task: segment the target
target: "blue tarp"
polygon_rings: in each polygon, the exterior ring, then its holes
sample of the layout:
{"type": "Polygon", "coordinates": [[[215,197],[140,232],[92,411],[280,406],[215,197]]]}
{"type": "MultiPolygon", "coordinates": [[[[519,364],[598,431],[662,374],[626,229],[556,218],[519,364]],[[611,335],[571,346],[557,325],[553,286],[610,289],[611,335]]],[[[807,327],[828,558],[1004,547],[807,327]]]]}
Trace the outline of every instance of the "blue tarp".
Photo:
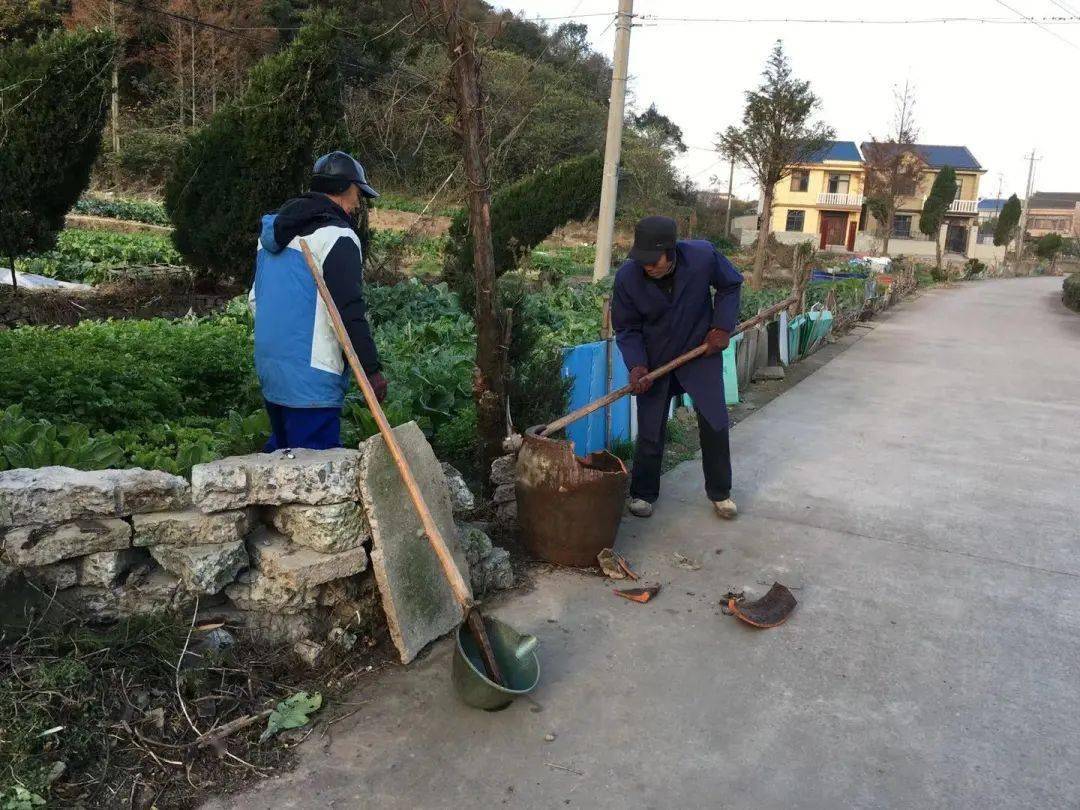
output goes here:
{"type": "MultiPolygon", "coordinates": [[[[598,341],[564,349],[563,376],[574,379],[570,394],[569,410],[574,410],[629,383],[628,373],[617,345],[611,340],[611,361],[612,379],[605,384],[606,371],[605,341],[598,341]]],[[[601,409],[567,427],[566,434],[575,444],[575,452],[582,455],[605,448],[605,409],[601,409]]],[[[611,441],[627,441],[631,439],[631,401],[628,396],[609,406],[611,417],[611,441]]]]}
{"type": "MultiPolygon", "coordinates": [[[[629,383],[629,375],[615,341],[611,341],[611,380],[605,385],[606,370],[605,341],[598,341],[564,349],[562,375],[574,379],[570,394],[569,410],[577,409],[629,383]]],[[[567,427],[566,436],[574,442],[576,454],[582,455],[605,448],[605,409],[601,409],[567,427]]],[[[609,406],[611,414],[611,442],[628,441],[634,438],[632,397],[626,396],[609,406]]],[[[738,384],[735,357],[735,346],[741,334],[724,353],[724,379],[726,400],[729,405],[738,403],[738,384]]]]}

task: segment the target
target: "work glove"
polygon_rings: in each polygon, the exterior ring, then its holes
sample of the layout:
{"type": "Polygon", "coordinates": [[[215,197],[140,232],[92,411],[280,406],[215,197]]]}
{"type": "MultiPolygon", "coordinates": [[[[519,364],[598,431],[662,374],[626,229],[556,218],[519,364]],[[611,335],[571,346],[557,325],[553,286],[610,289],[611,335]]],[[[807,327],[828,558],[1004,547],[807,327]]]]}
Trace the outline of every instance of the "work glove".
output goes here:
{"type": "Polygon", "coordinates": [[[635,395],[640,395],[646,393],[651,387],[653,381],[645,379],[649,369],[643,366],[637,366],[632,369],[630,373],[630,381],[631,389],[635,395]]]}
{"type": "Polygon", "coordinates": [[[379,403],[382,403],[386,397],[388,389],[388,382],[380,371],[369,376],[369,382],[379,403]]]}
{"type": "Polygon", "coordinates": [[[705,356],[710,356],[724,351],[728,346],[730,342],[730,335],[727,331],[717,328],[709,329],[705,339],[706,349],[705,356]]]}

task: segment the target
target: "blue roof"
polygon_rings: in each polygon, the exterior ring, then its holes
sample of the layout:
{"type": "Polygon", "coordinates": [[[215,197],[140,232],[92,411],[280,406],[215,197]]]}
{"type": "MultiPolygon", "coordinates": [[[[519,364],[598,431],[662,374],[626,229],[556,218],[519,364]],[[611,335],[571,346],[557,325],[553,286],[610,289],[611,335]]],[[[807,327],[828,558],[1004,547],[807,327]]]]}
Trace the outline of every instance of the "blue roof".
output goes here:
{"type": "MultiPolygon", "coordinates": [[[[930,168],[941,168],[947,165],[955,169],[965,171],[981,171],[982,167],[966,146],[931,145],[915,144],[911,147],[930,168]]],[[[864,150],[871,144],[864,142],[863,148],[864,150]]]]}
{"type": "Polygon", "coordinates": [[[831,141],[821,150],[810,158],[806,163],[821,163],[827,161],[843,161],[862,162],[862,157],[854,141],[831,141]]]}
{"type": "Polygon", "coordinates": [[[1005,198],[988,198],[979,200],[978,205],[978,211],[998,211],[1003,208],[1008,199],[1005,198]]]}
{"type": "Polygon", "coordinates": [[[955,169],[968,170],[982,170],[981,166],[966,146],[955,146],[927,145],[915,144],[914,149],[931,168],[940,168],[946,166],[950,166],[955,169]]]}

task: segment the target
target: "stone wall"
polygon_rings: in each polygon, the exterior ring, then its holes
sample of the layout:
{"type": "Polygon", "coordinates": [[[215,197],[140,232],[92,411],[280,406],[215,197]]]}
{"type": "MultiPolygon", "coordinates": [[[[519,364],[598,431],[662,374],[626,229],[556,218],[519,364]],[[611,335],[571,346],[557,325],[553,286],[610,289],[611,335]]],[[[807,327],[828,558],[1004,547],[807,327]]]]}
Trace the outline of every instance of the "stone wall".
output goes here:
{"type": "MultiPolygon", "coordinates": [[[[163,472],[138,469],[86,471],[57,467],[0,471],[0,584],[18,574],[74,613],[101,618],[119,618],[169,609],[184,612],[188,620],[197,602],[200,614],[255,631],[266,640],[295,642],[325,635],[331,628],[335,611],[354,616],[361,601],[379,599],[368,572],[373,523],[363,497],[365,468],[360,450],[340,449],[319,451],[297,450],[226,458],[194,467],[190,481],[163,472]]],[[[481,529],[470,524],[461,558],[468,559],[476,591],[513,584],[513,573],[502,549],[495,549],[481,529]]],[[[445,473],[430,453],[432,500],[440,498],[459,515],[472,506],[472,496],[458,475],[445,473]]],[[[382,548],[396,541],[383,511],[382,548]]],[[[419,429],[404,433],[431,453],[419,429]]],[[[404,495],[398,513],[403,522],[413,511],[404,495]]],[[[448,531],[457,534],[451,517],[448,531]]],[[[457,536],[448,539],[457,549],[457,536]]]]}

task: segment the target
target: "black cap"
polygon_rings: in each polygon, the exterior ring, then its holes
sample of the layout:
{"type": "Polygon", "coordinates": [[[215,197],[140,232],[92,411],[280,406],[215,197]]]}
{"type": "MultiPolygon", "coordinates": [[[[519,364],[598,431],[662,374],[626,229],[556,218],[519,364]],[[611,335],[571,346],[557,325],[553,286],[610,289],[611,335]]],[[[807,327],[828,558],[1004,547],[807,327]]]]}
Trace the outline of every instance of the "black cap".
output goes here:
{"type": "Polygon", "coordinates": [[[634,244],[629,253],[631,258],[642,264],[655,264],[661,256],[667,252],[675,249],[677,237],[677,225],[674,219],[662,216],[651,216],[640,219],[635,228],[634,244]]]}
{"type": "Polygon", "coordinates": [[[341,193],[351,184],[357,185],[364,196],[370,198],[378,198],[378,192],[368,184],[364,167],[350,155],[341,151],[335,151],[322,156],[316,160],[312,173],[312,190],[333,193],[341,193]]]}

